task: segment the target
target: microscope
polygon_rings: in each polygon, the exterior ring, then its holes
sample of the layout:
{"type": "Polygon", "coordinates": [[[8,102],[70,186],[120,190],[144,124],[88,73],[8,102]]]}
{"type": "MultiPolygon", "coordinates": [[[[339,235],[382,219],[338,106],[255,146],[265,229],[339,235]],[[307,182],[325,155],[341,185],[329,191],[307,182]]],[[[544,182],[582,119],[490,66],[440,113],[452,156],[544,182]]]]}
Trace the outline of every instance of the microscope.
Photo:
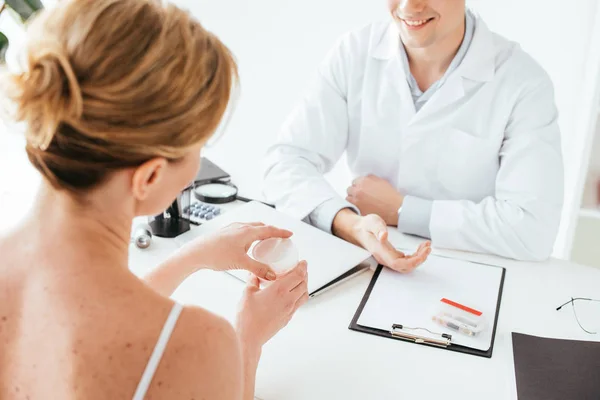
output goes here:
{"type": "Polygon", "coordinates": [[[190,220],[184,216],[184,210],[189,209],[191,202],[191,193],[193,189],[193,185],[183,190],[166,210],[162,213],[155,216],[149,217],[148,225],[151,227],[152,234],[158,237],[169,238],[174,238],[190,230],[190,220]]]}

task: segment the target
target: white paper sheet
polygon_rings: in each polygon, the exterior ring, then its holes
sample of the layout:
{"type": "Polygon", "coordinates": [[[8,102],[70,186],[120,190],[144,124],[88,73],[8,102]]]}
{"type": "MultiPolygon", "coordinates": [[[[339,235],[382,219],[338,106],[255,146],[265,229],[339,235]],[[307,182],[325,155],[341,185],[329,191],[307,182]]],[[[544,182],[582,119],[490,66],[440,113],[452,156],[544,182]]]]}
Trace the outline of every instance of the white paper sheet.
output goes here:
{"type": "Polygon", "coordinates": [[[410,274],[401,274],[387,268],[383,269],[358,320],[359,325],[390,331],[393,324],[400,324],[409,327],[425,328],[437,333],[447,333],[452,335],[452,343],[487,352],[491,346],[492,335],[502,274],[502,268],[435,256],[431,256],[424,264],[410,274]],[[477,336],[470,337],[437,324],[431,320],[443,297],[483,312],[487,327],[477,336]]]}

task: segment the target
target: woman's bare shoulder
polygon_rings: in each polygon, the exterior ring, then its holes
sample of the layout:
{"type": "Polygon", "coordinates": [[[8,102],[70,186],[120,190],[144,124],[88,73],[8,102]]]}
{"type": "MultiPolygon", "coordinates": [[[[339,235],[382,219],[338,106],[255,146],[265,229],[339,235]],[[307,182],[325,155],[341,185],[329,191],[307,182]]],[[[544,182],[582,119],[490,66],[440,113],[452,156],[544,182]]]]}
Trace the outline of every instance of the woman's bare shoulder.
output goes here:
{"type": "Polygon", "coordinates": [[[236,332],[230,323],[221,317],[199,307],[185,306],[180,316],[148,393],[154,398],[203,398],[238,399],[242,397],[242,364],[238,339],[236,332]]]}

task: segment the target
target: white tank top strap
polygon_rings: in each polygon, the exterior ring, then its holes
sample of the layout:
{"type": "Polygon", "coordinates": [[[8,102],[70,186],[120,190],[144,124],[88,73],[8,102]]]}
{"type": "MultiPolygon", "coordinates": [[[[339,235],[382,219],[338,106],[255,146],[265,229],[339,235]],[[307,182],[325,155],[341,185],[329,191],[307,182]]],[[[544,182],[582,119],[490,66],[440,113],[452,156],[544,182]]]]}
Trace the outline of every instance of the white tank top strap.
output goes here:
{"type": "Polygon", "coordinates": [[[167,345],[183,308],[182,304],[175,303],[164,325],[152,354],[147,364],[141,379],[134,395],[133,400],[143,400],[149,388],[167,345]]]}

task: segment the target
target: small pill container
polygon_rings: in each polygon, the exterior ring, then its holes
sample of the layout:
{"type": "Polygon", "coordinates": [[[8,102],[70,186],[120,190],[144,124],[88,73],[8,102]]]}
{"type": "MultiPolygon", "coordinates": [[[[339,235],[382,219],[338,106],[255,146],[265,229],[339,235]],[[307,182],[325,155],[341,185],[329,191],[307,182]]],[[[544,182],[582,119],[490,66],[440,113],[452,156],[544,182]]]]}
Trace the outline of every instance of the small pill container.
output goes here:
{"type": "Polygon", "coordinates": [[[270,238],[261,241],[255,244],[251,251],[251,257],[257,261],[270,266],[277,275],[284,273],[295,267],[298,264],[299,260],[298,250],[291,239],[275,238],[270,238]]]}
{"type": "Polygon", "coordinates": [[[445,298],[442,298],[438,304],[432,320],[438,324],[467,336],[474,337],[478,336],[486,328],[486,321],[481,311],[445,298]]]}

